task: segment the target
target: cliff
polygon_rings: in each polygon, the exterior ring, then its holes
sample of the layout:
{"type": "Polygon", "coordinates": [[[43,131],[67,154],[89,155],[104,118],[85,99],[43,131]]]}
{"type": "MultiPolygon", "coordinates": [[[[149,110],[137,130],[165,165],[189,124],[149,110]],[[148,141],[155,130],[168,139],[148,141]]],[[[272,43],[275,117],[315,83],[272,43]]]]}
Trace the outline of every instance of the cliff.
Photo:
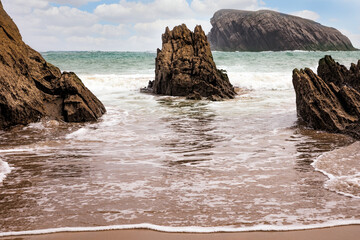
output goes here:
{"type": "Polygon", "coordinates": [[[153,92],[157,94],[176,96],[186,96],[192,99],[198,99],[205,97],[211,100],[217,100],[234,98],[236,94],[226,74],[216,68],[207,38],[201,26],[196,26],[193,33],[184,25],[176,26],[171,32],[168,27],[162,37],[162,50],[158,49],[157,53],[155,71],[155,79],[153,85],[153,92]]]}
{"type": "Polygon", "coordinates": [[[351,50],[356,50],[348,38],[342,34],[336,29],[324,26],[316,22],[298,17],[268,10],[253,11],[231,10],[220,10],[216,12],[211,20],[212,28],[208,36],[212,49],[222,51],[273,51],[296,50],[317,50],[321,51],[338,50],[344,51],[351,50]]]}
{"type": "Polygon", "coordinates": [[[19,124],[26,124],[37,121],[42,118],[46,118],[74,122],[95,121],[106,111],[102,103],[87,89],[79,78],[73,73],[61,72],[58,68],[45,61],[41,55],[23,42],[21,35],[16,25],[4,10],[0,0],[0,129],[7,128],[19,124]]]}

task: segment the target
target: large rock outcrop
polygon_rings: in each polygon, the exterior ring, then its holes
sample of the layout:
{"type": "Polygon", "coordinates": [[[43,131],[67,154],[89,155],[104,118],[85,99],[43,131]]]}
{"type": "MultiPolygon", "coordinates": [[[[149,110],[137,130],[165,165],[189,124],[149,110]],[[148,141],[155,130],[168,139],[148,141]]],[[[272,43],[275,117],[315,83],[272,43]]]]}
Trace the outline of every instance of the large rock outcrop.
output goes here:
{"type": "Polygon", "coordinates": [[[79,78],[73,73],[61,72],[58,68],[45,61],[41,55],[24,43],[16,25],[4,10],[0,0],[0,105],[0,129],[7,128],[19,124],[26,124],[37,121],[42,118],[47,117],[50,119],[62,120],[70,122],[80,122],[97,120],[106,111],[102,103],[87,89],[79,78]]]}
{"type": "Polygon", "coordinates": [[[299,70],[295,69],[293,72],[293,83],[296,94],[296,103],[298,116],[309,126],[315,129],[338,133],[343,133],[348,134],[360,140],[360,59],[357,64],[352,64],[349,70],[344,66],[336,62],[330,56],[326,56],[319,61],[318,72],[318,76],[309,68],[299,70]]]}
{"type": "Polygon", "coordinates": [[[232,10],[220,10],[216,12],[211,20],[212,28],[208,36],[211,46],[213,50],[228,51],[273,51],[296,50],[318,50],[322,51],[335,50],[355,50],[349,39],[334,28],[327,27],[310,20],[269,10],[252,11],[232,10]]]}
{"type": "Polygon", "coordinates": [[[211,100],[229,99],[233,98],[236,94],[226,74],[222,71],[216,68],[207,38],[200,25],[196,26],[193,33],[184,25],[176,26],[171,32],[168,27],[162,37],[162,50],[158,49],[157,53],[155,71],[155,79],[153,85],[153,92],[157,94],[176,96],[187,96],[190,98],[195,98],[206,97],[211,100]]]}

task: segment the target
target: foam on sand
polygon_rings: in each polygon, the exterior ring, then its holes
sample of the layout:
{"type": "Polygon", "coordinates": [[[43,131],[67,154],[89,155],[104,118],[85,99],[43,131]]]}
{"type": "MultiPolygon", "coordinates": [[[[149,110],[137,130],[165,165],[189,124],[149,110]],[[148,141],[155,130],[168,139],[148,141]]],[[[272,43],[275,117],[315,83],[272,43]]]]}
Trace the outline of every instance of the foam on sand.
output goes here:
{"type": "Polygon", "coordinates": [[[321,172],[329,178],[325,184],[325,188],[343,195],[350,197],[356,198],[360,198],[360,152],[359,153],[360,146],[360,142],[356,142],[352,144],[352,145],[329,152],[322,155],[314,161],[312,165],[317,171],[321,172]]]}
{"type": "Polygon", "coordinates": [[[144,229],[157,231],[161,232],[176,233],[230,233],[239,232],[270,231],[281,231],[304,230],[323,228],[352,225],[356,225],[360,224],[360,220],[355,220],[351,221],[333,221],[326,223],[317,224],[309,225],[294,225],[286,226],[264,225],[260,225],[249,227],[200,227],[196,226],[180,227],[162,226],[146,223],[139,224],[119,225],[104,226],[92,227],[73,227],[51,228],[47,229],[33,230],[13,232],[6,232],[0,233],[0,237],[18,236],[27,235],[35,235],[56,233],[69,232],[93,232],[97,231],[118,230],[127,230],[144,229]]]}
{"type": "Polygon", "coordinates": [[[7,164],[9,163],[2,161],[0,158],[0,184],[2,183],[8,173],[9,174],[11,171],[11,167],[7,164]]]}

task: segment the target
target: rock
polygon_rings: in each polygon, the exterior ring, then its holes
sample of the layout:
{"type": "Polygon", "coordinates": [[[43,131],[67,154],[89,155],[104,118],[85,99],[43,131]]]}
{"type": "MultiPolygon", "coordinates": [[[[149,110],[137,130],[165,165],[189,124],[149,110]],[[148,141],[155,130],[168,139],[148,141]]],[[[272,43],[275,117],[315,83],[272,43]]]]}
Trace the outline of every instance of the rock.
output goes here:
{"type": "Polygon", "coordinates": [[[45,61],[41,55],[24,43],[17,27],[4,10],[0,1],[0,106],[0,129],[7,128],[19,124],[26,124],[37,121],[42,118],[46,117],[54,120],[61,120],[71,122],[77,122],[94,121],[104,114],[106,110],[103,105],[84,85],[75,73],[63,73],[56,67],[45,61]]]}
{"type": "Polygon", "coordinates": [[[155,80],[153,84],[153,93],[166,95],[177,96],[199,95],[205,97],[215,96],[220,99],[230,99],[234,98],[236,94],[226,74],[216,68],[207,38],[201,27],[197,25],[192,33],[184,24],[176,27],[171,32],[168,27],[162,37],[162,49],[157,51],[155,74],[155,80]]]}
{"type": "Polygon", "coordinates": [[[297,115],[309,126],[315,129],[338,133],[343,133],[348,134],[360,140],[360,94],[359,89],[360,77],[360,60],[357,65],[353,64],[350,70],[336,62],[330,56],[326,56],[319,61],[318,76],[309,68],[299,70],[295,69],[293,72],[293,83],[296,94],[297,115]]]}
{"type": "Polygon", "coordinates": [[[194,93],[189,94],[186,98],[186,99],[191,100],[202,100],[202,98],[200,94],[198,92],[194,91],[194,93]]]}
{"type": "Polygon", "coordinates": [[[148,85],[147,87],[141,88],[140,87],[140,92],[142,93],[146,93],[150,94],[153,93],[153,86],[154,80],[149,80],[148,85]]]}
{"type": "Polygon", "coordinates": [[[253,11],[231,10],[220,10],[216,12],[211,20],[212,28],[208,36],[211,46],[213,50],[228,51],[273,51],[296,50],[319,50],[323,51],[334,50],[355,50],[349,39],[334,28],[327,27],[310,20],[273,11],[267,10],[253,11]]]}

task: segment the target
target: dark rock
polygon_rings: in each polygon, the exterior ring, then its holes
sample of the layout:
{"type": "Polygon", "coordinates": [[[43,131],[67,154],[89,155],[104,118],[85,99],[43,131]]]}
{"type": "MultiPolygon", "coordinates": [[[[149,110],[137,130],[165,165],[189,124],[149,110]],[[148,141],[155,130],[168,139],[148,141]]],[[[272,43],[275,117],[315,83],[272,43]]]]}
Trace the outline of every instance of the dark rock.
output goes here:
{"type": "Polygon", "coordinates": [[[79,78],[73,73],[63,73],[56,67],[45,61],[41,55],[24,43],[17,27],[4,10],[0,0],[0,105],[0,129],[7,128],[19,124],[26,124],[37,121],[42,118],[47,117],[50,119],[62,120],[72,122],[94,121],[104,114],[106,110],[101,102],[87,89],[79,78]]]}
{"type": "Polygon", "coordinates": [[[207,38],[201,27],[197,25],[192,33],[184,24],[176,27],[171,32],[168,27],[162,37],[162,49],[157,51],[155,74],[155,80],[153,84],[154,93],[159,94],[175,96],[188,96],[195,93],[203,97],[216,96],[221,99],[229,99],[234,98],[236,94],[226,74],[216,68],[207,38]]]}
{"type": "Polygon", "coordinates": [[[147,87],[141,88],[140,87],[140,92],[143,93],[153,93],[153,88],[154,80],[149,80],[148,85],[147,87]]]}
{"type": "Polygon", "coordinates": [[[309,126],[315,129],[348,134],[356,138],[360,139],[360,98],[359,85],[360,81],[359,72],[359,63],[357,66],[353,64],[350,70],[336,62],[330,56],[326,56],[319,61],[318,76],[309,68],[298,70],[297,68],[293,72],[293,83],[296,94],[296,103],[298,116],[309,126]]]}
{"type": "Polygon", "coordinates": [[[202,100],[202,99],[201,95],[197,92],[196,91],[192,93],[186,97],[186,99],[191,100],[202,100]]]}
{"type": "Polygon", "coordinates": [[[334,28],[327,27],[310,20],[273,11],[267,10],[254,11],[231,10],[220,10],[216,12],[211,20],[212,28],[208,36],[211,46],[213,50],[228,51],[273,51],[296,50],[319,50],[323,51],[334,50],[356,50],[351,43],[349,39],[334,28]]]}

